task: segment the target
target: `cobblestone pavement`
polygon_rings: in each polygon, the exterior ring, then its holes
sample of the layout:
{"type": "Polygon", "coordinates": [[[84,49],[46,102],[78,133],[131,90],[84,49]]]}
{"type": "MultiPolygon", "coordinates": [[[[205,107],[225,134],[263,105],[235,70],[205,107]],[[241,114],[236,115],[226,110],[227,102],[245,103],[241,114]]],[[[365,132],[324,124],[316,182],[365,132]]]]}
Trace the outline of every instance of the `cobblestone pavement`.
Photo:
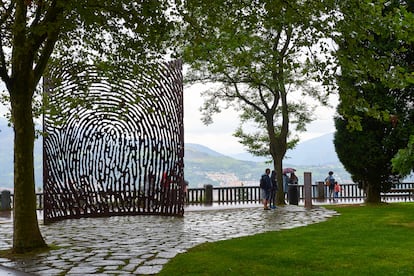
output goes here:
{"type": "MultiPolygon", "coordinates": [[[[58,249],[37,255],[33,258],[12,260],[5,258],[0,258],[0,266],[35,275],[120,275],[157,274],[169,260],[178,254],[198,244],[256,234],[268,231],[287,229],[324,221],[330,217],[335,216],[336,212],[319,207],[308,210],[302,207],[289,205],[272,210],[264,210],[258,205],[239,208],[219,208],[215,207],[203,208],[194,208],[186,210],[184,217],[142,216],[128,216],[101,218],[88,218],[67,220],[47,225],[41,224],[41,231],[43,236],[48,244],[54,244],[58,249]]],[[[0,218],[0,249],[6,249],[11,247],[12,239],[12,223],[11,219],[0,218]]],[[[1,274],[4,270],[0,270],[0,275],[24,275],[22,274],[1,274]]]]}

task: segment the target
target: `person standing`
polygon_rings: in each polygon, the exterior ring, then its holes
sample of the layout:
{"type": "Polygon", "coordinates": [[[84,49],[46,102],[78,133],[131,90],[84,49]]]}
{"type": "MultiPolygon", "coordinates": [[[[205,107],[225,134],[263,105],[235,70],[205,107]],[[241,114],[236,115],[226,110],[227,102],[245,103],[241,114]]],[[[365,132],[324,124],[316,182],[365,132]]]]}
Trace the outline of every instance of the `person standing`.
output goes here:
{"type": "Polygon", "coordinates": [[[291,204],[298,205],[299,199],[299,193],[297,185],[298,185],[298,177],[296,176],[294,171],[293,170],[290,174],[289,182],[288,193],[288,198],[289,204],[291,204]]]}
{"type": "Polygon", "coordinates": [[[335,183],[335,178],[333,176],[333,171],[329,171],[328,175],[325,179],[326,186],[328,186],[329,198],[330,202],[333,198],[335,183]]]}
{"type": "Polygon", "coordinates": [[[298,177],[294,174],[296,173],[292,172],[291,173],[289,181],[289,184],[298,184],[298,177]]]}
{"type": "Polygon", "coordinates": [[[261,177],[260,184],[262,201],[263,201],[264,210],[270,210],[269,206],[268,206],[270,198],[271,190],[272,185],[270,177],[270,170],[268,167],[265,171],[265,175],[264,173],[261,177]]]}
{"type": "Polygon", "coordinates": [[[335,181],[334,190],[334,198],[337,199],[339,198],[339,194],[342,190],[341,186],[340,185],[337,181],[335,181]]]}
{"type": "Polygon", "coordinates": [[[282,177],[283,181],[283,188],[285,204],[287,203],[288,199],[288,186],[290,178],[289,177],[286,173],[283,173],[282,177]]]}
{"type": "Polygon", "coordinates": [[[271,209],[275,209],[276,207],[276,193],[278,189],[277,183],[276,172],[273,170],[272,170],[270,178],[272,184],[271,186],[270,203],[270,207],[271,209]]]}

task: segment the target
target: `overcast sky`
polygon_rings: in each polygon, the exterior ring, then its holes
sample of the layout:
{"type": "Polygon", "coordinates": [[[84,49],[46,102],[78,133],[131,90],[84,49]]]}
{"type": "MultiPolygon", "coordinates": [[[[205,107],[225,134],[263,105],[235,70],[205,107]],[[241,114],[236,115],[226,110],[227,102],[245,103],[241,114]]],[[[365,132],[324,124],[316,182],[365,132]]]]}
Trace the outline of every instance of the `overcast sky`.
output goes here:
{"type": "MultiPolygon", "coordinates": [[[[204,89],[202,85],[195,85],[193,86],[184,88],[184,129],[185,143],[194,143],[201,144],[221,153],[226,154],[236,154],[246,151],[233,135],[232,135],[239,124],[238,114],[232,110],[225,110],[215,116],[213,124],[206,126],[201,122],[201,114],[199,109],[202,104],[203,100],[200,95],[200,91],[204,89]]],[[[335,112],[335,108],[322,107],[318,107],[315,111],[315,121],[308,125],[307,131],[299,135],[302,141],[318,137],[335,131],[333,116],[335,112]]],[[[337,98],[333,96],[330,101],[331,105],[336,107],[337,103],[337,98]]]]}
{"type": "MultiPolygon", "coordinates": [[[[205,89],[203,85],[192,85],[194,86],[184,88],[184,135],[185,143],[194,143],[203,145],[224,154],[235,154],[245,152],[242,145],[238,142],[236,138],[232,135],[239,124],[238,114],[232,110],[224,110],[219,114],[215,116],[213,124],[206,126],[201,121],[201,114],[199,110],[202,104],[203,100],[200,95],[200,92],[205,89]]],[[[321,107],[316,109],[315,114],[316,120],[309,124],[307,132],[300,135],[302,141],[321,136],[335,131],[333,120],[334,108],[321,107]]],[[[0,117],[4,114],[5,108],[0,103],[0,117]]],[[[334,107],[337,103],[336,98],[332,98],[331,102],[334,107]]],[[[0,91],[4,91],[4,85],[0,82],[0,91]]]]}

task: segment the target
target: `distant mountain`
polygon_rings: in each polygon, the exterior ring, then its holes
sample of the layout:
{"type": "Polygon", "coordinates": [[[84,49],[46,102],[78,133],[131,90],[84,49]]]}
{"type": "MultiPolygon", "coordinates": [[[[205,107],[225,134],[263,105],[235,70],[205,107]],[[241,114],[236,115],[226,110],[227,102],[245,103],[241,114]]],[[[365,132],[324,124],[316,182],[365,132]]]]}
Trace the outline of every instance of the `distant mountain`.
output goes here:
{"type": "Polygon", "coordinates": [[[285,162],[298,166],[311,165],[319,165],[336,164],[340,163],[336,153],[333,141],[334,137],[334,133],[330,133],[325,135],[299,143],[294,149],[287,151],[285,159],[285,162]]]}
{"type": "MultiPolygon", "coordinates": [[[[266,159],[262,158],[255,158],[246,153],[233,157],[227,156],[222,154],[202,145],[197,144],[185,143],[184,168],[185,177],[189,182],[191,187],[202,187],[206,184],[211,184],[215,186],[248,185],[257,185],[261,175],[267,167],[271,167],[271,164],[265,163],[266,159]]],[[[351,182],[349,175],[343,168],[339,162],[333,149],[332,133],[324,136],[301,143],[296,148],[288,153],[289,158],[285,162],[285,167],[293,167],[297,169],[297,174],[301,179],[303,176],[303,172],[312,172],[313,181],[322,180],[326,175],[329,170],[333,170],[339,179],[343,181],[351,182]]],[[[7,122],[4,118],[0,118],[0,187],[13,188],[13,130],[7,126],[7,122]]],[[[35,173],[36,185],[38,188],[42,187],[42,138],[36,140],[34,153],[35,159],[35,173]]]]}
{"type": "Polygon", "coordinates": [[[185,143],[185,147],[186,153],[191,154],[194,156],[199,153],[200,157],[208,155],[210,156],[217,157],[221,157],[226,156],[213,150],[205,146],[199,144],[189,143],[185,143]]]}
{"type": "MultiPolygon", "coordinates": [[[[186,145],[185,156],[185,165],[184,169],[185,177],[189,182],[191,187],[201,187],[205,184],[211,184],[215,186],[222,186],[241,185],[242,182],[245,185],[258,185],[258,179],[267,167],[271,167],[273,165],[263,162],[257,162],[240,160],[226,156],[216,157],[204,152],[193,155],[193,149],[186,145]],[[204,157],[200,158],[201,154],[204,157]]],[[[304,172],[312,172],[312,182],[321,181],[325,178],[330,170],[334,171],[335,178],[341,183],[351,183],[352,181],[349,174],[344,168],[341,163],[317,165],[294,165],[284,162],[285,167],[292,167],[296,169],[296,173],[299,178],[299,183],[303,183],[303,178],[304,172]]]]}
{"type": "Polygon", "coordinates": [[[248,161],[259,162],[264,162],[268,161],[268,158],[263,157],[255,156],[247,152],[243,152],[243,153],[232,154],[228,155],[231,156],[233,158],[240,160],[248,161]]]}
{"type": "MultiPolygon", "coordinates": [[[[312,139],[299,143],[295,148],[287,151],[284,161],[286,163],[295,166],[317,165],[336,164],[340,163],[335,150],[333,143],[334,133],[331,133],[312,139]]],[[[246,152],[243,153],[233,154],[232,153],[231,157],[241,160],[259,162],[264,162],[269,160],[263,157],[258,157],[246,152]]]]}
{"type": "Polygon", "coordinates": [[[216,152],[206,147],[196,144],[185,144],[185,151],[184,160],[185,164],[184,169],[185,179],[190,182],[190,187],[201,187],[206,184],[211,184],[215,186],[230,186],[235,185],[239,186],[241,183],[248,185],[256,184],[260,176],[268,165],[256,162],[239,160],[216,152]]]}

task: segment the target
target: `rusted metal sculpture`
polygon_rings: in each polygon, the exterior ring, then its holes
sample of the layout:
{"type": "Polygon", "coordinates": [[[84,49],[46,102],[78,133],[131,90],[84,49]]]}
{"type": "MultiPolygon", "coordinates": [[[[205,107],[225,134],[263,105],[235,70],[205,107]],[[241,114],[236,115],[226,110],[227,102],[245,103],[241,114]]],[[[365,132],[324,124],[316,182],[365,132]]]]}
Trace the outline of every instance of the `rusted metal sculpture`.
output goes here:
{"type": "Polygon", "coordinates": [[[183,99],[182,66],[180,61],[158,65],[156,77],[151,73],[135,80],[128,79],[115,82],[101,75],[98,70],[87,68],[81,72],[70,69],[52,72],[45,85],[49,108],[44,115],[44,130],[46,134],[44,138],[44,223],[67,218],[92,217],[118,215],[152,214],[182,216],[184,211],[184,187],[183,162],[184,153],[183,132],[183,99]]]}

